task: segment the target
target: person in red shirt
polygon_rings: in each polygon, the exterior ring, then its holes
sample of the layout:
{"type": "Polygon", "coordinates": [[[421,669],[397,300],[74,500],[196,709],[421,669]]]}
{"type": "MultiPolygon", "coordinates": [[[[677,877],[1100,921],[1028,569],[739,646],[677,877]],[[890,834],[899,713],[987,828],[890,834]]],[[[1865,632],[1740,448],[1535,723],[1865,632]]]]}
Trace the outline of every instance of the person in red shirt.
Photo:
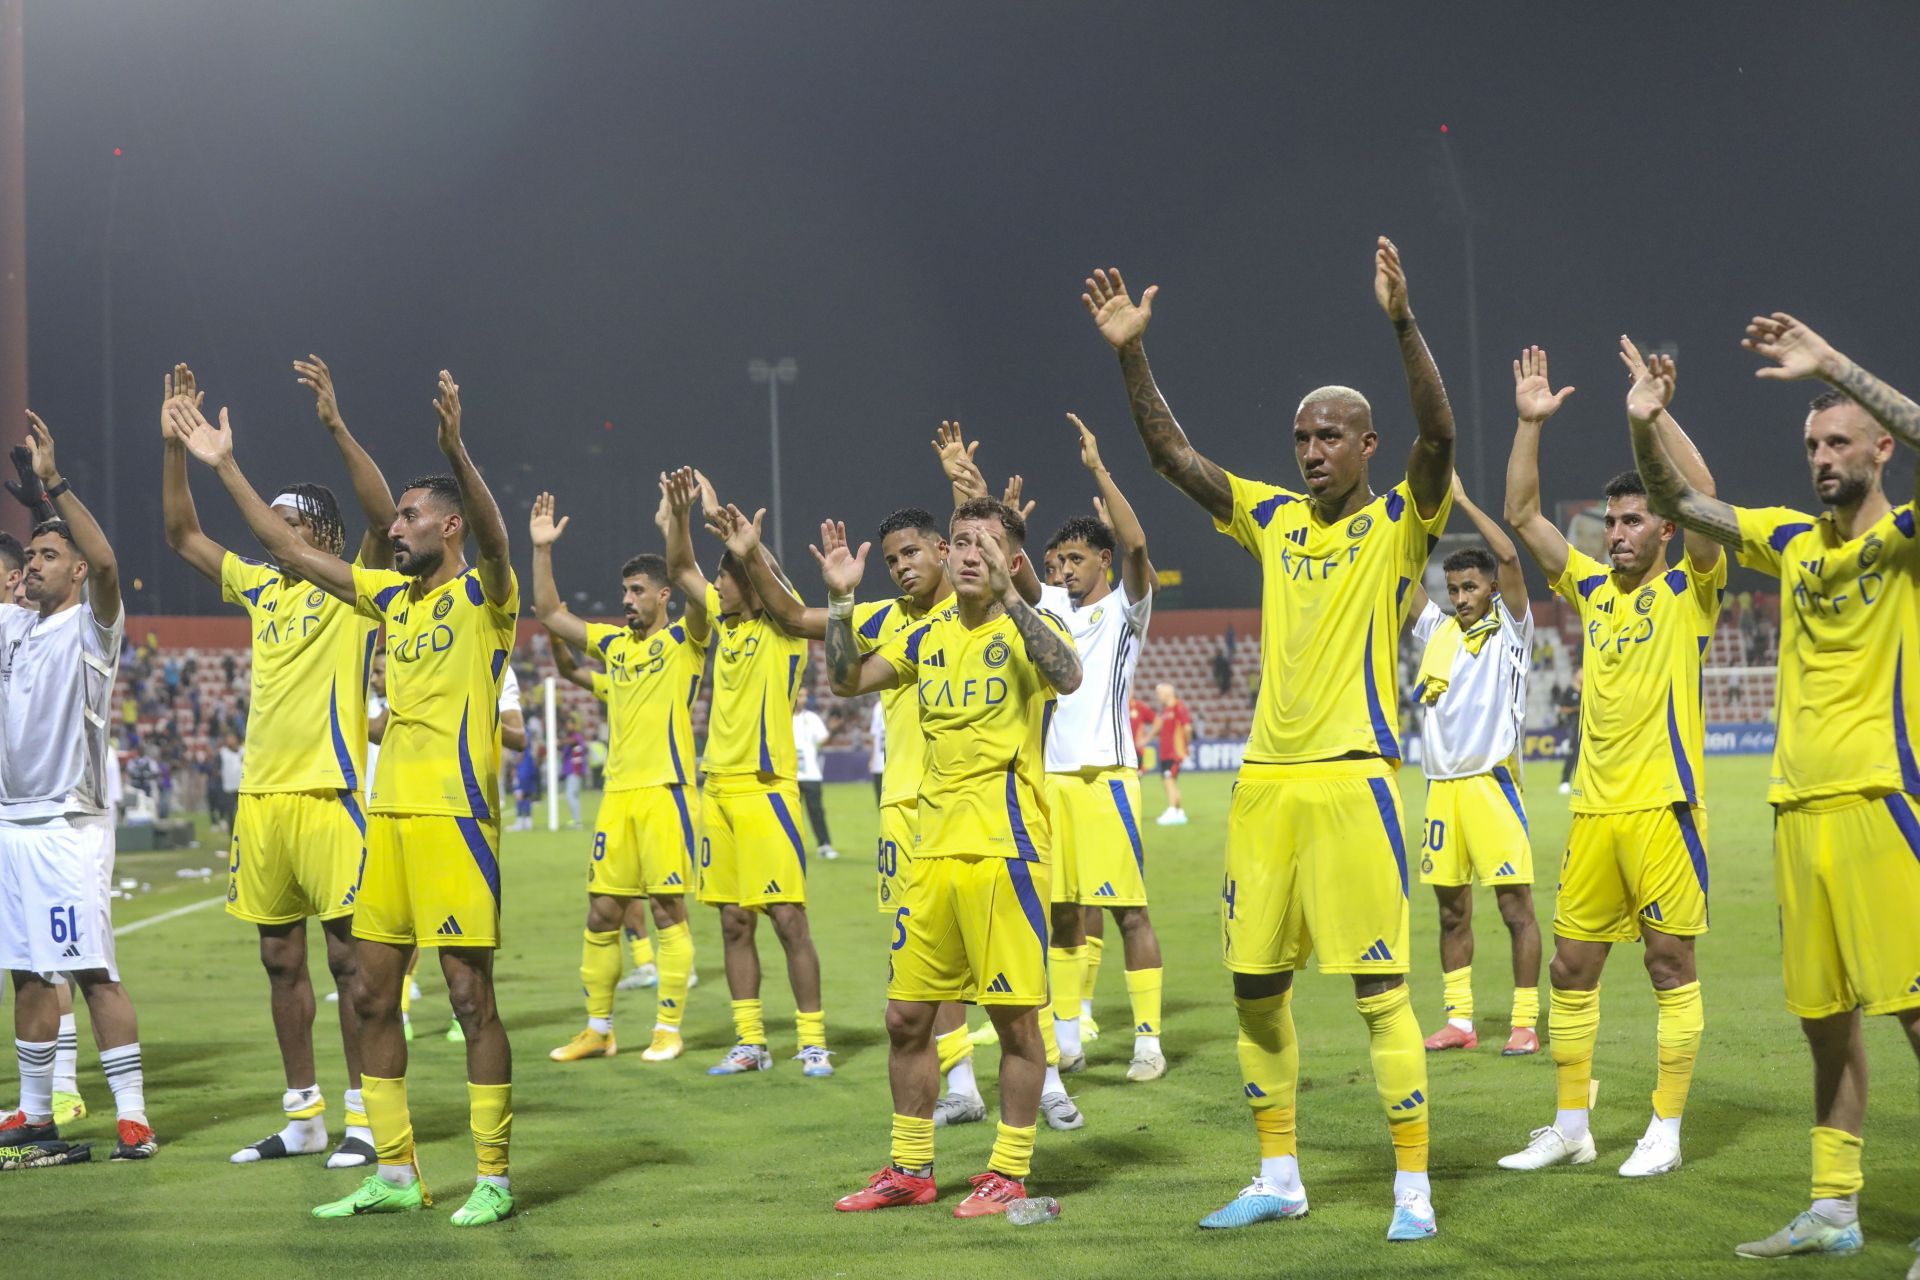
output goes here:
{"type": "Polygon", "coordinates": [[[1129,699],[1129,711],[1130,731],[1137,751],[1144,761],[1157,726],[1158,714],[1148,702],[1136,696],[1129,699]]]}
{"type": "Polygon", "coordinates": [[[1161,708],[1157,722],[1159,769],[1166,793],[1167,807],[1156,820],[1158,825],[1184,825],[1188,820],[1181,805],[1181,795],[1177,780],[1181,766],[1187,755],[1192,741],[1192,719],[1185,704],[1178,697],[1172,683],[1160,683],[1155,690],[1161,708]]]}

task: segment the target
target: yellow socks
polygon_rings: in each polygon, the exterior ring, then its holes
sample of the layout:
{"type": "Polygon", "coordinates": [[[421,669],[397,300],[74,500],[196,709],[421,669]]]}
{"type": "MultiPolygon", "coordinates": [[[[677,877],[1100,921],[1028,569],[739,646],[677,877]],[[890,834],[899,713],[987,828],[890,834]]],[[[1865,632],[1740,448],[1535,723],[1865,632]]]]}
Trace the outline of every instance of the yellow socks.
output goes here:
{"type": "Polygon", "coordinates": [[[1471,1024],[1474,1015],[1471,965],[1443,972],[1443,998],[1446,1018],[1451,1021],[1459,1021],[1471,1024]]]}
{"type": "MultiPolygon", "coordinates": [[[[1261,1112],[1284,1112],[1287,1117],[1286,1129],[1291,1132],[1299,1065],[1299,1048],[1291,1012],[1292,988],[1280,995],[1255,999],[1234,998],[1239,1028],[1237,1047],[1245,1097],[1256,1114],[1256,1127],[1262,1126],[1261,1112]]],[[[1266,1130],[1262,1128],[1264,1148],[1266,1130]]]]}
{"type": "Polygon", "coordinates": [[[1131,1005],[1136,1037],[1156,1037],[1160,1036],[1163,969],[1157,967],[1152,969],[1127,970],[1125,974],[1131,1005]]]}
{"type": "Polygon", "coordinates": [[[659,931],[657,1006],[656,1026],[678,1030],[682,1024],[689,980],[694,961],[694,951],[689,924],[682,922],[659,931]]]}
{"type": "Polygon", "coordinates": [[[932,1119],[908,1116],[895,1113],[892,1117],[891,1158],[893,1164],[905,1170],[917,1173],[930,1167],[934,1161],[934,1123],[932,1119]]]}
{"type": "MultiPolygon", "coordinates": [[[[1023,1180],[1029,1176],[1037,1126],[1033,1124],[1019,1129],[1000,1121],[997,1125],[995,1140],[989,1156],[988,1167],[991,1171],[1016,1180],[1023,1180]]],[[[930,1137],[928,1151],[932,1151],[930,1137]]]]}
{"type": "Polygon", "coordinates": [[[738,1042],[742,1044],[764,1046],[768,1043],[764,1025],[762,1001],[756,999],[731,1001],[731,1008],[738,1042]]]}
{"type": "Polygon", "coordinates": [[[963,1025],[936,1037],[935,1044],[939,1059],[939,1069],[943,1076],[972,1056],[972,1047],[967,1026],[963,1025]]]}
{"type": "Polygon", "coordinates": [[[1082,945],[1073,947],[1049,946],[1048,951],[1048,975],[1050,992],[1055,994],[1055,1004],[1067,1011],[1064,1016],[1077,1018],[1079,1014],[1077,995],[1083,988],[1086,947],[1082,945]]]}
{"type": "Polygon", "coordinates": [[[584,930],[582,958],[580,971],[589,1022],[592,1029],[603,1034],[610,1030],[616,988],[622,974],[622,964],[619,949],[620,934],[618,929],[604,932],[584,930]]]}
{"type": "Polygon", "coordinates": [[[1083,984],[1081,989],[1080,998],[1083,1005],[1089,1007],[1094,999],[1098,973],[1104,952],[1104,938],[1097,936],[1088,936],[1085,943],[1083,984]]]}
{"type": "Polygon", "coordinates": [[[407,1098],[405,1078],[391,1079],[362,1074],[362,1094],[370,1127],[373,1133],[377,1162],[383,1166],[413,1166],[415,1162],[414,1141],[407,1098]]]}
{"type": "Polygon", "coordinates": [[[1811,1129],[1812,1147],[1812,1199],[1842,1199],[1856,1194],[1863,1185],[1861,1166],[1863,1138],[1837,1129],[1817,1126],[1811,1129]]]}
{"type": "Polygon", "coordinates": [[[1296,1134],[1296,1109],[1291,1103],[1285,1106],[1257,1106],[1253,1113],[1262,1160],[1297,1155],[1296,1134]]]}
{"type": "Polygon", "coordinates": [[[1531,1029],[1537,1026],[1539,1011],[1539,991],[1537,987],[1516,988],[1513,997],[1511,1026],[1516,1029],[1531,1029]]]}
{"type": "Polygon", "coordinates": [[[796,1011],[796,1025],[800,1049],[812,1047],[824,1048],[826,1044],[824,1010],[817,1010],[812,1012],[796,1011]]]}
{"type": "Polygon", "coordinates": [[[1411,1173],[1426,1172],[1428,1156],[1428,1112],[1425,1052],[1418,1021],[1412,1010],[1408,988],[1404,983],[1388,991],[1355,1001],[1369,1032],[1369,1050],[1377,1092],[1387,1113],[1395,1153],[1396,1171],[1411,1173]]]}
{"type": "Polygon", "coordinates": [[[512,1122],[511,1083],[487,1085],[469,1083],[470,1127],[475,1148],[478,1176],[504,1178],[508,1171],[508,1147],[512,1122]]]}
{"type": "Polygon", "coordinates": [[[1044,1047],[1047,1066],[1057,1068],[1060,1062],[1060,1052],[1056,1036],[1051,999],[1038,1010],[1039,1025],[1044,1047]]]}
{"type": "Polygon", "coordinates": [[[1658,1075],[1652,1099],[1654,1114],[1663,1119],[1675,1119],[1683,1113],[1703,1033],[1704,1011],[1699,982],[1695,981],[1673,990],[1655,990],[1658,1007],[1657,1037],[1658,1053],[1658,1075]]]}
{"type": "Polygon", "coordinates": [[[1599,989],[1572,992],[1555,987],[1550,989],[1550,1009],[1551,1053],[1556,1066],[1558,1108],[1562,1111],[1586,1111],[1590,1105],[1590,1084],[1599,1018],[1599,989]]]}
{"type": "MultiPolygon", "coordinates": [[[[629,949],[633,966],[639,968],[655,962],[655,948],[653,939],[650,935],[643,933],[636,935],[628,934],[629,949]]],[[[663,932],[662,944],[664,947],[665,939],[663,932]]]]}

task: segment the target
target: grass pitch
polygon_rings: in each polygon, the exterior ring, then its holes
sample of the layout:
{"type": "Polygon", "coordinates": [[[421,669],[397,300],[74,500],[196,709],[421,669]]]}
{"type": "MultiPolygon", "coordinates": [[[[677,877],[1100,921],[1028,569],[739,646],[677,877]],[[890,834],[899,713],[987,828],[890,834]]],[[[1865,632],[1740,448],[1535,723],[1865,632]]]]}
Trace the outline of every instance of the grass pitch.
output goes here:
{"type": "MultiPolygon", "coordinates": [[[[1758,1275],[1730,1246],[1772,1231],[1806,1203],[1811,1069],[1795,1022],[1782,1008],[1762,758],[1711,762],[1712,931],[1700,945],[1708,1030],[1685,1127],[1686,1167],[1666,1177],[1630,1183],[1614,1173],[1648,1120],[1656,1011],[1635,947],[1618,947],[1603,988],[1595,1165],[1525,1175],[1493,1165],[1553,1113],[1550,1058],[1500,1059],[1510,987],[1506,939],[1489,895],[1476,904],[1481,1050],[1431,1059],[1437,1241],[1389,1247],[1391,1155],[1347,978],[1302,975],[1294,1010],[1303,1047],[1299,1105],[1302,1165],[1314,1211],[1307,1220],[1211,1234],[1194,1223],[1241,1188],[1256,1166],[1253,1133],[1239,1092],[1228,981],[1217,956],[1217,899],[1229,777],[1203,774],[1187,781],[1191,826],[1146,829],[1153,910],[1166,953],[1165,1040],[1171,1074],[1151,1086],[1123,1082],[1130,1044],[1117,932],[1112,930],[1096,1014],[1111,1033],[1091,1047],[1089,1073],[1071,1080],[1089,1124],[1071,1135],[1041,1130],[1031,1188],[1064,1201],[1057,1223],[1027,1228],[947,1216],[991,1146],[991,1123],[939,1133],[939,1207],[843,1216],[829,1206],[886,1160],[889,1107],[881,1019],[888,926],[873,907],[873,797],[865,786],[829,787],[828,803],[842,859],[811,866],[812,909],[838,1077],[806,1081],[793,1061],[791,1005],[777,942],[761,928],[766,1003],[778,1069],[768,1075],[711,1080],[703,1073],[731,1040],[715,912],[694,914],[701,984],[690,999],[687,1057],[658,1067],[640,1062],[652,1016],[652,992],[621,993],[621,1057],[560,1066],[545,1055],[583,1023],[577,980],[588,835],[505,835],[506,945],[500,957],[500,1001],[517,1056],[513,1174],[518,1216],[497,1227],[461,1232],[446,1221],[472,1179],[461,1048],[439,1038],[448,1020],[442,984],[427,966],[410,1071],[411,1103],[434,1212],[322,1224],[306,1212],[357,1180],[312,1158],[233,1167],[227,1155],[277,1128],[281,1082],[253,931],[210,905],[126,933],[119,957],[141,1014],[151,1112],[163,1148],[149,1165],[109,1165],[113,1110],[83,1023],[81,1085],[94,1112],[67,1136],[95,1142],[101,1164],[0,1174],[0,1220],[42,1274],[626,1275],[886,1278],[1023,1273],[1042,1277],[1528,1275],[1607,1277],[1758,1275]]],[[[1920,1225],[1920,1122],[1914,1059],[1884,1018],[1867,1028],[1873,1078],[1862,1211],[1869,1245],[1857,1258],[1775,1265],[1826,1277],[1903,1275],[1920,1225]]],[[[119,872],[158,886],[120,913],[123,928],[213,898],[222,881],[176,881],[175,868],[219,855],[124,855],[119,872]]],[[[1528,775],[1543,931],[1568,820],[1554,770],[1536,765],[1528,775]]],[[[1414,885],[1414,1001],[1426,1030],[1438,1024],[1440,991],[1431,892],[1414,885]]],[[[331,1006],[322,1004],[315,1037],[334,1126],[344,1082],[331,1006]]],[[[1403,780],[1413,850],[1421,785],[1403,780]]],[[[977,1058],[991,1106],[995,1052],[977,1058]]],[[[329,988],[315,934],[316,986],[329,988]]]]}

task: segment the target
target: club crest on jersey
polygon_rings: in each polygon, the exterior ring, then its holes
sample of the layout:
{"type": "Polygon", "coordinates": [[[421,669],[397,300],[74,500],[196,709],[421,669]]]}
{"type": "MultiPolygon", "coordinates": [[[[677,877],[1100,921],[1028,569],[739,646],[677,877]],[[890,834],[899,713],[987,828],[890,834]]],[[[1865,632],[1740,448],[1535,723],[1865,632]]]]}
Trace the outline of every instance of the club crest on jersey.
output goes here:
{"type": "Polygon", "coordinates": [[[1005,665],[1010,657],[1010,649],[1004,638],[994,637],[983,650],[982,661],[990,668],[999,668],[1005,665]]]}
{"type": "Polygon", "coordinates": [[[1878,559],[1884,550],[1884,545],[1877,535],[1867,534],[1859,554],[1859,567],[1863,570],[1870,568],[1878,559]]]}
{"type": "Polygon", "coordinates": [[[445,595],[434,605],[433,615],[436,620],[443,619],[451,612],[454,602],[451,595],[445,595]]]}
{"type": "Polygon", "coordinates": [[[1636,612],[1640,615],[1645,616],[1651,613],[1655,602],[1655,590],[1651,587],[1646,587],[1636,596],[1634,606],[1636,612]]]}
{"type": "Polygon", "coordinates": [[[1097,626],[1103,615],[1104,606],[1097,606],[1087,620],[1090,626],[1097,626]]]}
{"type": "Polygon", "coordinates": [[[1353,518],[1347,525],[1346,533],[1349,538],[1358,538],[1363,536],[1371,529],[1372,519],[1369,514],[1361,513],[1353,518]]]}
{"type": "Polygon", "coordinates": [[[310,592],[306,602],[307,607],[314,609],[321,608],[326,598],[324,589],[316,588],[310,592]]]}
{"type": "Polygon", "coordinates": [[[662,653],[664,646],[664,642],[660,639],[656,637],[651,643],[649,649],[649,657],[658,657],[662,653]]]}

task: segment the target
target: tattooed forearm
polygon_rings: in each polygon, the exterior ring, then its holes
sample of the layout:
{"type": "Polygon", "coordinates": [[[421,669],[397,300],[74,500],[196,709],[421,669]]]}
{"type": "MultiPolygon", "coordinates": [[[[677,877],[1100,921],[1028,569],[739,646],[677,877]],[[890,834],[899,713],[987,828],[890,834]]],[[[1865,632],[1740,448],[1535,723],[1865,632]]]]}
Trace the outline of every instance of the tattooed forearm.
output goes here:
{"type": "Polygon", "coordinates": [[[1455,426],[1446,390],[1436,365],[1415,321],[1410,318],[1394,325],[1420,439],[1427,443],[1451,443],[1455,434],[1455,426]]]}
{"type": "Polygon", "coordinates": [[[1232,517],[1232,487],[1224,471],[1194,450],[1156,385],[1141,343],[1134,342],[1120,350],[1119,357],[1134,420],[1155,470],[1222,522],[1232,517]]]}
{"type": "Polygon", "coordinates": [[[1072,645],[1049,627],[1036,611],[1018,599],[1006,605],[1007,611],[1024,641],[1027,655],[1058,693],[1071,694],[1079,687],[1082,677],[1081,663],[1072,645]]]}
{"type": "Polygon", "coordinates": [[[1845,360],[1843,372],[1831,380],[1833,385],[1856,401],[1891,434],[1909,448],[1920,450],[1920,405],[1850,360],[1845,360]]]}
{"type": "Polygon", "coordinates": [[[1738,519],[1731,506],[1694,488],[1668,457],[1665,450],[1655,437],[1652,423],[1629,419],[1636,464],[1648,492],[1648,506],[1654,513],[1673,520],[1684,528],[1735,550],[1743,544],[1738,519]]]}
{"type": "Polygon", "coordinates": [[[851,616],[835,617],[830,614],[826,625],[824,641],[827,667],[831,689],[838,696],[851,696],[856,692],[861,658],[856,641],[851,616]]]}

